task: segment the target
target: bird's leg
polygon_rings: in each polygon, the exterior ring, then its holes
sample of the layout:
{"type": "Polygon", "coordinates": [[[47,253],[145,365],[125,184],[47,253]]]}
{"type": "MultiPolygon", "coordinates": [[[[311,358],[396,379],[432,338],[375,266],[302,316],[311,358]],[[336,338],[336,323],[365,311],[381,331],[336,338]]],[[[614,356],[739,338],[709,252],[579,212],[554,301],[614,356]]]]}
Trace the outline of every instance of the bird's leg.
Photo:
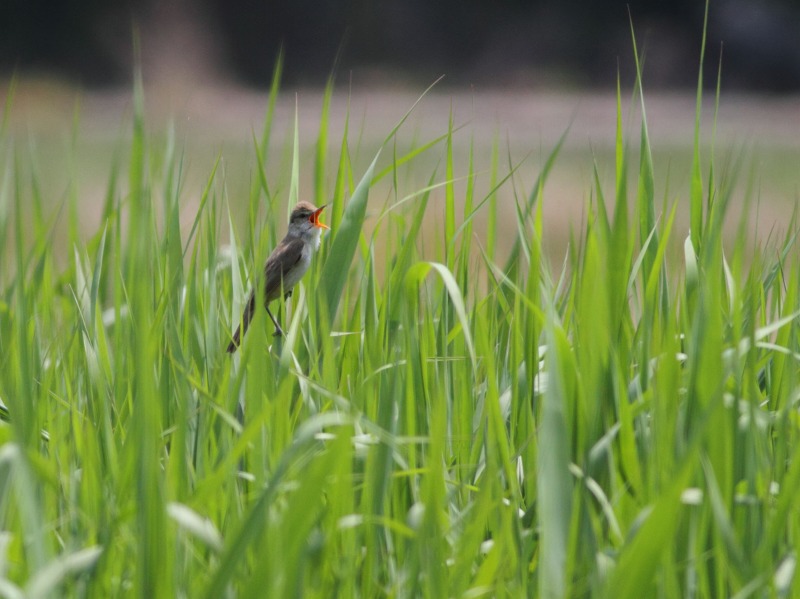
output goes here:
{"type": "MultiPolygon", "coordinates": [[[[285,335],[282,329],[277,321],[267,307],[267,311],[275,326],[276,330],[273,336],[279,337],[285,335]]],[[[292,289],[289,289],[284,295],[284,301],[288,300],[292,295],[292,289]]]]}
{"type": "Polygon", "coordinates": [[[270,311],[268,306],[265,306],[267,313],[272,321],[276,329],[274,336],[279,337],[285,335],[281,327],[278,322],[270,311]]]}

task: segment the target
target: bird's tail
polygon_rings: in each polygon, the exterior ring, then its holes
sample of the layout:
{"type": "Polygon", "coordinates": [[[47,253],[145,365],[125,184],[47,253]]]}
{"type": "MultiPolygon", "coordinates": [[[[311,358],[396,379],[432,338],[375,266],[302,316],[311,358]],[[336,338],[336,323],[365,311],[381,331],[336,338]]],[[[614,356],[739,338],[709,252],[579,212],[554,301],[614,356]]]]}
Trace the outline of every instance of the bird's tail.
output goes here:
{"type": "Polygon", "coordinates": [[[256,300],[255,293],[251,292],[248,302],[242,317],[240,325],[237,328],[227,349],[227,353],[233,353],[237,350],[253,316],[255,311],[255,306],[256,300]]]}

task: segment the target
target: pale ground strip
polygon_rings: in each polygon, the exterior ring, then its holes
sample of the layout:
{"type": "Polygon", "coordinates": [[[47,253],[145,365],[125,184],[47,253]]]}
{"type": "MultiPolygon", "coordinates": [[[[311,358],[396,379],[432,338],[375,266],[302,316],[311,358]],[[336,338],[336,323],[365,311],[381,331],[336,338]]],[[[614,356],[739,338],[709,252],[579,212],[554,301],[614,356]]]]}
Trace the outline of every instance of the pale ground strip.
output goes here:
{"type": "MultiPolygon", "coordinates": [[[[592,187],[592,157],[594,153],[606,194],[613,195],[616,100],[613,91],[569,93],[490,90],[459,90],[441,87],[424,97],[398,135],[398,155],[446,132],[451,111],[456,126],[465,125],[456,135],[456,176],[465,174],[468,145],[473,142],[478,194],[487,190],[492,143],[500,143],[500,174],[507,172],[507,164],[527,157],[515,181],[520,198],[528,194],[545,157],[569,127],[563,154],[557,162],[545,194],[545,215],[555,238],[561,239],[584,218],[592,187]]],[[[130,137],[131,91],[83,92],[50,83],[26,82],[19,86],[10,113],[10,131],[16,139],[32,137],[39,156],[39,169],[52,175],[56,197],[67,187],[68,172],[77,170],[81,200],[91,205],[103,197],[114,148],[130,137]],[[76,156],[63,163],[76,113],[79,119],[76,156]]],[[[260,136],[268,94],[235,88],[145,90],[148,129],[161,138],[168,123],[175,125],[177,147],[185,152],[185,197],[188,215],[217,156],[221,153],[226,192],[233,206],[245,194],[252,176],[253,135],[260,136]]],[[[800,191],[800,98],[793,96],[722,95],[716,126],[715,164],[724,171],[728,156],[744,150],[743,172],[738,187],[743,195],[749,173],[754,173],[756,197],[760,199],[757,226],[762,235],[783,224],[800,191]]],[[[354,89],[351,93],[339,86],[330,108],[329,152],[333,174],[349,106],[351,150],[356,154],[354,169],[364,168],[387,133],[417,99],[419,92],[406,89],[354,89]]],[[[648,127],[656,165],[656,197],[685,201],[695,114],[694,93],[651,93],[645,92],[648,127]]],[[[268,173],[277,176],[289,163],[288,143],[297,110],[301,148],[301,196],[309,194],[323,94],[321,88],[281,92],[276,106],[268,173]]],[[[638,103],[627,90],[623,95],[623,116],[635,175],[640,125],[638,103]]],[[[443,149],[435,149],[420,157],[413,177],[401,191],[408,193],[423,186],[438,163],[439,180],[443,180],[443,149]]],[[[702,143],[708,149],[712,136],[714,97],[709,91],[703,105],[702,143]]],[[[510,186],[499,199],[502,213],[513,216],[513,195],[510,186]]],[[[375,202],[390,201],[388,190],[377,189],[375,202]]],[[[89,215],[84,225],[89,232],[96,226],[89,215]]],[[[678,226],[685,228],[686,220],[679,212],[678,226]]]]}

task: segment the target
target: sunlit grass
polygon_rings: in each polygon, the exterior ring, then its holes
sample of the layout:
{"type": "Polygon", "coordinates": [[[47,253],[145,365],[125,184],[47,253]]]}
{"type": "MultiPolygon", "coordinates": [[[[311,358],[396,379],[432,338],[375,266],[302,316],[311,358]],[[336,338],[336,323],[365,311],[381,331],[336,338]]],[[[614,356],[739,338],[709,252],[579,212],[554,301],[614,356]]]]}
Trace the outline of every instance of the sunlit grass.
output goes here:
{"type": "Polygon", "coordinates": [[[20,154],[36,156],[36,147],[3,131],[0,159],[0,398],[8,408],[0,432],[0,595],[324,597],[793,596],[798,535],[798,327],[800,276],[794,245],[794,221],[781,223],[782,237],[754,241],[751,223],[728,215],[732,197],[757,202],[757,189],[725,168],[697,131],[692,155],[662,173],[654,164],[646,120],[629,131],[618,91],[616,140],[611,156],[598,156],[581,220],[572,223],[567,253],[554,262],[545,250],[552,234],[544,210],[555,201],[545,183],[561,156],[561,145],[544,152],[539,181],[521,182],[514,157],[495,146],[487,170],[476,170],[473,143],[454,147],[469,131],[452,122],[406,149],[389,130],[379,152],[360,148],[353,117],[331,152],[328,86],[313,158],[301,158],[297,119],[280,158],[270,150],[279,67],[261,131],[252,136],[245,223],[234,212],[221,154],[200,197],[186,198],[184,151],[172,133],[147,134],[141,86],[136,86],[132,137],[118,150],[95,231],[81,230],[80,172],[74,168],[55,201],[40,191],[50,173],[24,166],[20,154]],[[288,336],[276,341],[261,309],[237,355],[224,352],[248,288],[283,230],[288,209],[307,189],[300,172],[312,173],[309,198],[331,203],[328,234],[312,268],[281,313],[288,336]],[[687,182],[688,197],[666,192],[673,177],[687,182]],[[285,159],[289,167],[276,176],[265,165],[285,159]],[[66,220],[66,242],[51,235],[66,220]]]}

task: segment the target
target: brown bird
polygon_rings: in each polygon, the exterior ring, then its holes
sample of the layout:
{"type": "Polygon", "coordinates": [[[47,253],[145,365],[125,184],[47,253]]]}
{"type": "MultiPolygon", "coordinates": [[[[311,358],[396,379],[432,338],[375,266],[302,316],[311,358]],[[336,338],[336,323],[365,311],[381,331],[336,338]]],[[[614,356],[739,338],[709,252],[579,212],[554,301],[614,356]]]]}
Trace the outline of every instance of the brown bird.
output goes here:
{"type": "MultiPolygon", "coordinates": [[[[265,277],[264,304],[267,312],[275,327],[275,336],[283,336],[283,331],[278,322],[269,309],[269,303],[283,295],[287,299],[291,294],[293,288],[309,268],[313,254],[319,248],[321,231],[330,228],[318,220],[325,205],[317,208],[309,202],[301,201],[292,210],[286,236],[273,251],[268,258],[264,268],[265,277]]],[[[252,289],[240,325],[236,330],[227,349],[228,354],[235,352],[241,341],[255,312],[256,306],[256,290],[252,289]]]]}

